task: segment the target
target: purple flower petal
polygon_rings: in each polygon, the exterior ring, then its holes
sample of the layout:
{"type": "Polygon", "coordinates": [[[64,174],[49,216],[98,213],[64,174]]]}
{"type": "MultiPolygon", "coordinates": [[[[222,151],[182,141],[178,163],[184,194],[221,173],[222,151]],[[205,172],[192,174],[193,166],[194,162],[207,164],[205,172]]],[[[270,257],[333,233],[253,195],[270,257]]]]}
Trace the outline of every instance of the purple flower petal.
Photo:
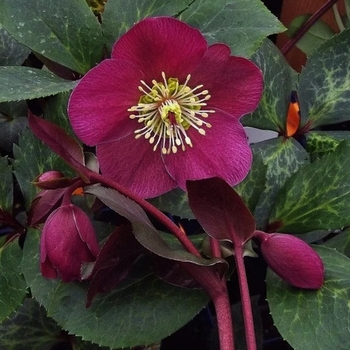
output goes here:
{"type": "Polygon", "coordinates": [[[262,93],[263,81],[261,70],[250,61],[242,57],[230,56],[229,48],[223,44],[216,44],[209,47],[208,51],[199,64],[197,68],[193,73],[190,83],[194,86],[203,84],[203,88],[207,89],[211,97],[208,101],[208,109],[214,108],[218,108],[238,118],[253,111],[257,107],[262,93]]]}
{"type": "Polygon", "coordinates": [[[238,183],[244,179],[248,173],[251,166],[252,156],[251,150],[248,144],[246,135],[242,126],[237,119],[233,118],[228,114],[217,109],[206,121],[211,123],[213,128],[206,128],[206,135],[202,135],[192,128],[188,133],[192,141],[193,147],[187,146],[185,151],[179,150],[176,154],[163,155],[163,160],[166,168],[169,173],[178,183],[181,188],[186,189],[186,180],[196,180],[214,177],[219,177],[223,179],[232,186],[238,183]]]}
{"type": "Polygon", "coordinates": [[[140,80],[144,78],[142,73],[133,65],[127,62],[119,60],[105,60],[87,73],[81,80],[73,91],[69,101],[68,111],[73,129],[78,137],[86,144],[92,146],[102,142],[106,142],[120,138],[130,131],[128,127],[130,122],[129,117],[131,113],[127,111],[130,107],[137,104],[140,96],[138,88],[140,84],[140,80]]]}
{"type": "Polygon", "coordinates": [[[87,216],[85,212],[78,207],[73,207],[72,214],[72,219],[74,220],[76,232],[78,233],[78,235],[82,242],[86,243],[87,247],[89,248],[88,251],[90,251],[95,258],[100,250],[99,245],[96,238],[95,230],[91,222],[87,216]]]}
{"type": "Polygon", "coordinates": [[[142,20],[133,27],[116,42],[112,51],[112,58],[117,59],[123,59],[134,64],[149,77],[150,81],[145,81],[150,84],[152,79],[161,80],[161,72],[164,71],[168,77],[175,77],[181,80],[186,79],[187,74],[191,73],[207,50],[207,43],[200,31],[191,27],[185,23],[170,17],[155,17],[142,20]]]}
{"type": "Polygon", "coordinates": [[[44,277],[46,278],[53,279],[58,278],[58,274],[57,270],[48,259],[45,259],[45,260],[41,262],[40,267],[41,272],[44,277]]]}
{"type": "Polygon", "coordinates": [[[115,142],[97,145],[97,155],[100,165],[102,174],[106,174],[122,185],[127,187],[138,195],[144,198],[152,198],[169,191],[177,186],[177,183],[170,177],[165,168],[161,158],[159,148],[155,151],[151,150],[153,146],[143,138],[136,140],[134,134],[130,134],[122,139],[115,142]]]}
{"type": "Polygon", "coordinates": [[[232,185],[241,181],[248,173],[251,163],[251,154],[242,126],[237,122],[241,116],[250,112],[257,106],[262,92],[262,73],[254,64],[245,58],[230,56],[230,48],[222,43],[208,47],[206,40],[198,30],[176,19],[169,17],[154,17],[140,21],[118,40],[113,47],[111,60],[106,60],[86,74],[72,93],[69,105],[69,113],[74,131],[87,145],[97,145],[97,154],[102,173],[106,174],[143,197],[149,198],[160,195],[178,186],[184,189],[186,180],[194,180],[216,176],[222,178],[232,185]],[[155,151],[146,139],[158,145],[155,151]],[[135,130],[139,138],[135,139],[135,130]],[[187,150],[182,150],[184,144],[187,150]]]}
{"type": "Polygon", "coordinates": [[[41,237],[40,250],[40,267],[42,275],[47,278],[56,278],[58,277],[58,273],[50,261],[47,256],[46,244],[45,242],[46,238],[44,235],[44,231],[41,237]]]}
{"type": "Polygon", "coordinates": [[[79,208],[73,205],[65,205],[57,209],[51,213],[44,226],[41,239],[41,270],[44,276],[50,278],[55,278],[58,274],[64,282],[68,282],[81,279],[80,272],[81,266],[83,262],[90,262],[95,260],[99,250],[98,244],[94,229],[90,220],[84,212],[79,208]]]}

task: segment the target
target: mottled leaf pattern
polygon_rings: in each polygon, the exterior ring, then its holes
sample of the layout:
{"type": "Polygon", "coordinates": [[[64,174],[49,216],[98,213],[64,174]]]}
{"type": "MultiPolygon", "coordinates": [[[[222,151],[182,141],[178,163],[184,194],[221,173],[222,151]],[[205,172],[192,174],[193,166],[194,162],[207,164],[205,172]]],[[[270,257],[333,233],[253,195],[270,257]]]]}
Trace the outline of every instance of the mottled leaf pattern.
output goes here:
{"type": "Polygon", "coordinates": [[[322,45],[310,56],[305,67],[300,74],[299,86],[298,91],[301,115],[301,121],[302,125],[309,124],[308,128],[313,128],[320,125],[332,124],[350,120],[350,29],[347,29],[338,35],[327,41],[322,45]]]}
{"type": "Polygon", "coordinates": [[[294,288],[288,285],[273,273],[269,271],[267,277],[267,297],[274,322],[284,339],[286,339],[295,350],[304,350],[306,343],[309,350],[327,350],[331,349],[348,350],[349,346],[349,329],[350,309],[349,305],[350,293],[350,259],[332,249],[324,247],[314,247],[322,259],[325,265],[325,281],[323,287],[317,291],[303,290],[294,288]]]}
{"type": "Polygon", "coordinates": [[[318,229],[334,229],[341,228],[350,224],[349,208],[350,204],[350,184],[349,180],[350,164],[349,160],[350,148],[350,141],[343,141],[335,151],[310,164],[303,167],[289,179],[279,193],[274,203],[269,221],[271,225],[276,226],[283,232],[298,233],[308,232],[318,229]]]}
{"type": "Polygon", "coordinates": [[[152,204],[161,210],[183,218],[193,219],[194,216],[189,206],[188,201],[187,193],[179,188],[170,191],[158,197],[149,200],[152,204]]]}
{"type": "Polygon", "coordinates": [[[254,154],[258,155],[263,159],[263,163],[267,166],[266,177],[266,188],[261,195],[254,212],[255,219],[256,219],[258,228],[265,229],[271,208],[279,191],[290,176],[297,171],[300,167],[309,162],[309,158],[307,153],[301,145],[295,140],[292,138],[277,137],[277,138],[261,142],[257,144],[253,145],[254,154]]]}
{"type": "Polygon", "coordinates": [[[63,331],[52,318],[47,317],[45,308],[39,305],[35,299],[30,298],[26,298],[23,304],[19,308],[16,313],[0,325],[0,343],[3,350],[21,350],[25,349],[38,350],[51,350],[53,346],[68,347],[72,342],[75,350],[107,350],[104,348],[100,348],[97,344],[93,344],[89,342],[85,342],[76,337],[74,338],[63,331]]]}
{"type": "Polygon", "coordinates": [[[242,118],[243,125],[264,129],[273,130],[279,132],[285,131],[287,117],[287,113],[291,97],[291,93],[294,88],[295,75],[285,59],[275,45],[270,40],[266,39],[256,53],[252,56],[252,60],[261,68],[264,76],[264,91],[258,107],[254,112],[242,118]]]}

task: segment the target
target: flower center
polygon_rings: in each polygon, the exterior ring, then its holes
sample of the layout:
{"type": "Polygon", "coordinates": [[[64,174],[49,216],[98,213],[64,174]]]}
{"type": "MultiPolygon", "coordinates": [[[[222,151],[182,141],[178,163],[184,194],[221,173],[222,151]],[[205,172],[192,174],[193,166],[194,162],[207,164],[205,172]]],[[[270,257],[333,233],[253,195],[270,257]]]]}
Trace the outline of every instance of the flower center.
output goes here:
{"type": "Polygon", "coordinates": [[[153,86],[151,87],[141,80],[141,84],[138,89],[145,94],[140,97],[138,104],[128,109],[129,112],[135,112],[138,114],[131,114],[129,119],[137,119],[138,122],[145,125],[139,129],[135,130],[135,138],[138,139],[143,136],[150,144],[154,144],[153,151],[160,147],[163,154],[176,153],[179,147],[185,152],[186,145],[193,147],[192,142],[188,134],[189,128],[194,128],[199,134],[204,135],[206,134],[204,127],[210,128],[212,125],[202,119],[208,118],[209,113],[214,113],[215,111],[202,109],[207,105],[206,101],[211,99],[208,90],[197,91],[202,89],[203,85],[199,85],[192,89],[187,85],[191,77],[189,74],[184,84],[180,84],[177,78],[166,78],[165,73],[162,72],[163,82],[152,81],[153,86]]]}

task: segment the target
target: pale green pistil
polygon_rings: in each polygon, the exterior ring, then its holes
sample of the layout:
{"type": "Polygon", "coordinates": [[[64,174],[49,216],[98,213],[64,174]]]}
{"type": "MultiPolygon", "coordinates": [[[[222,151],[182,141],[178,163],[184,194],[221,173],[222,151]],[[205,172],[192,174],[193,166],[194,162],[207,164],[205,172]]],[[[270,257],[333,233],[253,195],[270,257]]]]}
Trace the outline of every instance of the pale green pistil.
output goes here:
{"type": "Polygon", "coordinates": [[[130,115],[130,119],[137,119],[138,122],[145,124],[142,128],[135,130],[135,138],[145,137],[150,144],[154,144],[153,150],[155,151],[159,144],[163,154],[177,153],[178,147],[185,151],[186,145],[193,147],[191,140],[187,132],[189,128],[193,127],[202,135],[207,134],[203,127],[211,128],[211,124],[202,120],[208,117],[208,113],[214,113],[214,110],[203,110],[202,108],[208,104],[205,102],[211,98],[207,90],[196,92],[204,86],[200,85],[193,89],[187,86],[191,76],[189,74],[184,84],[180,85],[177,78],[166,78],[164,71],[162,74],[163,82],[152,81],[153,86],[149,87],[144,81],[141,81],[140,91],[144,93],[140,98],[138,104],[128,109],[128,111],[139,113],[130,115]]]}

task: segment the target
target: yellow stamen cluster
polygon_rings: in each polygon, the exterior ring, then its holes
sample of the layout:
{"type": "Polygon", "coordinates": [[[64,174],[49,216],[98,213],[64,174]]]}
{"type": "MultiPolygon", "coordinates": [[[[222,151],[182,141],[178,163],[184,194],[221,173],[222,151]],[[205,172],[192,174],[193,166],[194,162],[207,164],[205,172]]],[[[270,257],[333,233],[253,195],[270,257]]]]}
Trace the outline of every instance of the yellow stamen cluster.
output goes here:
{"type": "Polygon", "coordinates": [[[211,97],[207,89],[198,92],[204,85],[199,85],[192,89],[187,85],[191,77],[189,74],[184,84],[180,84],[177,78],[166,78],[165,72],[162,72],[163,82],[152,81],[153,87],[148,86],[142,79],[139,89],[143,94],[140,98],[138,104],[128,109],[129,112],[137,112],[128,116],[132,119],[137,119],[138,122],[145,125],[139,129],[135,130],[135,138],[145,137],[153,147],[154,152],[159,145],[163,154],[176,153],[179,146],[184,152],[187,146],[193,147],[191,139],[188,135],[187,130],[192,127],[198,131],[201,135],[207,134],[203,126],[210,128],[211,124],[202,120],[207,118],[210,113],[215,111],[202,109],[211,97]]]}

